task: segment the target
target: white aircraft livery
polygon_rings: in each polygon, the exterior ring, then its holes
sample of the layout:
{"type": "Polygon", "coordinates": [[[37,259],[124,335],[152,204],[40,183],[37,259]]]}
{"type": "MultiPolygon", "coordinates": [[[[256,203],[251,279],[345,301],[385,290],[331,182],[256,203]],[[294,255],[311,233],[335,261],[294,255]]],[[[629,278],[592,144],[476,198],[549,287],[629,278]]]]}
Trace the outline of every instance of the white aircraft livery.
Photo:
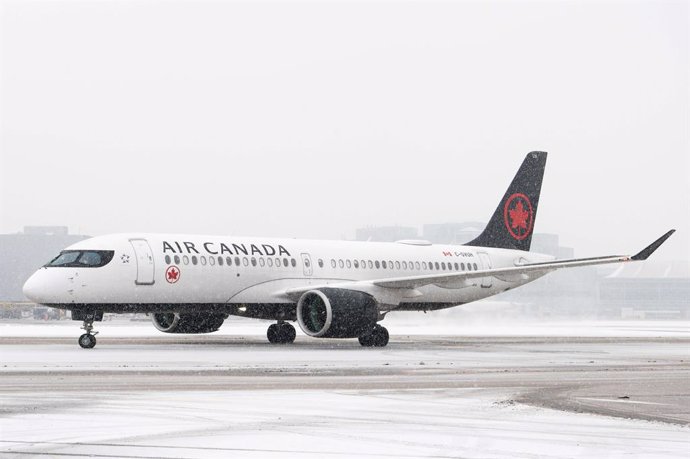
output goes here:
{"type": "Polygon", "coordinates": [[[405,240],[392,243],[331,241],[167,234],[118,234],[95,237],[70,246],[29,278],[22,289],[26,297],[39,304],[70,310],[72,319],[83,321],[84,332],[77,341],[84,348],[93,348],[96,343],[93,321],[101,321],[104,313],[144,312],[150,314],[155,327],[165,333],[209,333],[218,330],[229,315],[277,321],[268,327],[267,338],[272,343],[292,343],[296,337],[295,320],[306,335],[316,338],[358,338],[362,346],[386,346],[389,339],[388,331],[378,323],[391,311],[426,311],[452,307],[481,299],[521,286],[557,269],[645,260],[676,230],[672,230],[635,255],[556,260],[551,256],[529,252],[547,156],[546,152],[531,152],[527,156],[483,232],[466,245],[436,244],[420,240],[405,240]]]}

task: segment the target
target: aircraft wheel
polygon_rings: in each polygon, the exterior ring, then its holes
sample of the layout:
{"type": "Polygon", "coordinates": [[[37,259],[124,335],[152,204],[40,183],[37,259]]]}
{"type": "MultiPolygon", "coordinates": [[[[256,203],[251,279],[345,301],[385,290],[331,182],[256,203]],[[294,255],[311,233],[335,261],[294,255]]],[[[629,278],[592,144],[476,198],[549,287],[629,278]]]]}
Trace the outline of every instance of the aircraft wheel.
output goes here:
{"type": "Polygon", "coordinates": [[[268,327],[267,334],[268,341],[273,344],[285,344],[294,342],[296,335],[296,331],[294,327],[290,324],[286,323],[281,323],[279,324],[273,324],[268,327]]]}
{"type": "Polygon", "coordinates": [[[268,327],[267,332],[267,338],[270,343],[275,344],[276,344],[280,342],[280,337],[279,328],[277,324],[273,324],[268,327]]]}
{"type": "Polygon", "coordinates": [[[372,334],[367,334],[359,337],[358,340],[361,346],[366,347],[371,347],[374,345],[373,336],[372,334]]]}
{"type": "Polygon", "coordinates": [[[389,340],[389,334],[388,330],[384,327],[377,324],[372,334],[373,338],[373,345],[376,347],[384,347],[388,344],[389,340]]]}
{"type": "Polygon", "coordinates": [[[90,334],[86,333],[88,334],[83,334],[79,337],[78,342],[81,347],[86,349],[90,349],[96,346],[96,338],[94,335],[90,334]]]}
{"type": "Polygon", "coordinates": [[[283,343],[294,343],[296,336],[296,332],[295,327],[288,323],[282,323],[281,326],[281,334],[283,338],[283,343]]]}

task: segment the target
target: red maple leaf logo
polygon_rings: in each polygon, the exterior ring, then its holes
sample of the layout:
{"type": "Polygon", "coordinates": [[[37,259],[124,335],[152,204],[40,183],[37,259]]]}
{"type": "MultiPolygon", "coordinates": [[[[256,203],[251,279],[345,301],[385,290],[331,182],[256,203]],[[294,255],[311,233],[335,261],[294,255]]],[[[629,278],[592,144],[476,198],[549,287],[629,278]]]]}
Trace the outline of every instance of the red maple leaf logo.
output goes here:
{"type": "Polygon", "coordinates": [[[170,267],[166,272],[166,280],[170,283],[176,283],[179,278],[179,273],[180,275],[179,269],[178,269],[174,267],[170,267]]]}
{"type": "Polygon", "coordinates": [[[518,201],[514,209],[510,209],[508,212],[510,216],[511,220],[511,225],[513,229],[521,228],[527,230],[528,226],[527,221],[529,214],[524,208],[522,201],[518,201]]]}
{"type": "Polygon", "coordinates": [[[528,197],[521,193],[515,193],[508,198],[505,202],[504,211],[503,215],[505,226],[511,236],[515,239],[519,241],[526,239],[532,233],[533,217],[533,210],[532,205],[528,197]]]}

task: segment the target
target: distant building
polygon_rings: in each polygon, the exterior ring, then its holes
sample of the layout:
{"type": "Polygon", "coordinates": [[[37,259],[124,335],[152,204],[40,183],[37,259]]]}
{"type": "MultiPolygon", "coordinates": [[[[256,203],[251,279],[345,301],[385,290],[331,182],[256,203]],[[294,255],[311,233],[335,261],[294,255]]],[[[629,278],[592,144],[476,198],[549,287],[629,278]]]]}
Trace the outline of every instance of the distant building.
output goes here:
{"type": "Polygon", "coordinates": [[[651,259],[645,262],[624,264],[600,281],[600,299],[602,308],[608,316],[624,318],[655,319],[674,318],[690,319],[690,261],[663,262],[651,259]]]}
{"type": "Polygon", "coordinates": [[[372,226],[370,227],[360,228],[356,230],[355,240],[361,241],[391,242],[408,239],[419,239],[417,228],[413,227],[397,226],[372,226]]]}
{"type": "Polygon", "coordinates": [[[21,233],[0,235],[0,302],[25,301],[22,291],[22,287],[27,278],[37,269],[52,259],[65,247],[87,238],[86,236],[68,234],[68,228],[63,226],[27,226],[21,233]]]}
{"type": "Polygon", "coordinates": [[[476,238],[485,228],[486,224],[481,222],[464,222],[462,223],[424,224],[422,238],[436,244],[464,244],[476,238]]]}

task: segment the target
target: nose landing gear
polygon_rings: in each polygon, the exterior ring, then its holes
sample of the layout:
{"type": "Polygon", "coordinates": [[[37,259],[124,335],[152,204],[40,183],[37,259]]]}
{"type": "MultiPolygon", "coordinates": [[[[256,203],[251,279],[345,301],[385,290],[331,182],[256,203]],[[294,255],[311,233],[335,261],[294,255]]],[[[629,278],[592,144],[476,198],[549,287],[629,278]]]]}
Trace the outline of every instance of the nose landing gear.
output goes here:
{"type": "Polygon", "coordinates": [[[86,349],[90,349],[96,346],[96,339],[95,335],[99,332],[93,332],[92,334],[94,317],[90,317],[87,315],[83,322],[83,326],[81,328],[86,332],[79,337],[78,342],[81,347],[86,349]]]}
{"type": "Polygon", "coordinates": [[[285,344],[294,342],[296,335],[296,330],[291,324],[281,321],[277,323],[269,326],[267,332],[267,337],[269,342],[273,344],[285,344]]]}

